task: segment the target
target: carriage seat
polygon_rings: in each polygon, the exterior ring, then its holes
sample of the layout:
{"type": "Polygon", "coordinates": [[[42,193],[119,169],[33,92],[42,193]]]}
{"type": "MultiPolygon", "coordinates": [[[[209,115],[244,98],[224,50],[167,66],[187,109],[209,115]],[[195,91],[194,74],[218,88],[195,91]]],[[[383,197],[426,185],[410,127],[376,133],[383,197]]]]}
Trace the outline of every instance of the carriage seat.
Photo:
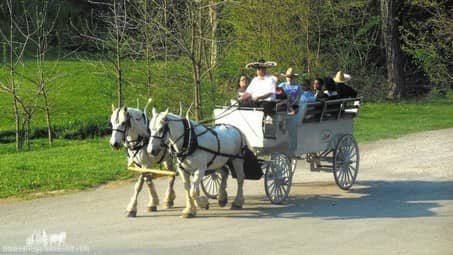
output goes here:
{"type": "Polygon", "coordinates": [[[327,100],[308,103],[306,109],[302,123],[319,122],[327,120],[335,120],[349,118],[353,118],[357,116],[360,105],[361,98],[344,98],[346,99],[327,100]]]}

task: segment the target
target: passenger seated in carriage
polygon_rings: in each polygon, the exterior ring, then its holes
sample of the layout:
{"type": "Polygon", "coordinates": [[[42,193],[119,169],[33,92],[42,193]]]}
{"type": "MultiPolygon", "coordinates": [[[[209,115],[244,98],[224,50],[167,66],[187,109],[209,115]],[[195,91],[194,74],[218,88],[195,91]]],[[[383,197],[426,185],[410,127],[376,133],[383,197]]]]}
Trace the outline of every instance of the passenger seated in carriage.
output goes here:
{"type": "Polygon", "coordinates": [[[267,74],[267,68],[270,67],[276,66],[276,62],[267,62],[261,59],[260,61],[247,64],[245,68],[255,68],[257,76],[253,79],[243,95],[239,99],[240,106],[247,107],[263,107],[265,116],[274,114],[275,102],[275,98],[277,77],[267,74]]]}
{"type": "Polygon", "coordinates": [[[339,99],[339,95],[336,89],[336,87],[335,83],[333,79],[329,77],[325,77],[327,78],[324,78],[324,92],[323,90],[324,98],[323,96],[322,100],[330,100],[339,99]]]}
{"type": "Polygon", "coordinates": [[[283,89],[283,90],[286,95],[288,100],[289,100],[288,105],[288,114],[291,115],[295,115],[297,112],[299,108],[299,101],[302,94],[302,91],[299,84],[296,81],[296,77],[299,75],[296,73],[294,73],[292,68],[288,68],[285,74],[280,74],[286,78],[286,82],[284,82],[280,83],[278,87],[283,89]]]}
{"type": "Polygon", "coordinates": [[[338,97],[341,98],[355,98],[357,97],[357,93],[354,89],[344,83],[351,79],[350,75],[342,73],[344,72],[342,71],[338,71],[336,75],[333,79],[336,84],[336,89],[338,93],[338,97]]]}
{"type": "Polygon", "coordinates": [[[316,99],[326,98],[325,97],[327,96],[323,93],[324,84],[324,80],[320,78],[318,78],[313,81],[313,92],[316,99]]]}
{"type": "Polygon", "coordinates": [[[238,89],[237,91],[239,99],[244,93],[245,93],[248,86],[248,77],[245,75],[241,75],[238,84],[238,89]]]}

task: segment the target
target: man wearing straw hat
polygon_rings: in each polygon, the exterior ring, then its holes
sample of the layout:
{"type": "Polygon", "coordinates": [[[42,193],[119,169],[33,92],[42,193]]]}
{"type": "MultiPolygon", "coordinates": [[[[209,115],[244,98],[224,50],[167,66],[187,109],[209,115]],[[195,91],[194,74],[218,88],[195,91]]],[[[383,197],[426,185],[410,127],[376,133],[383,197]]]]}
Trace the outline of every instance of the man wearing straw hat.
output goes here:
{"type": "Polygon", "coordinates": [[[289,115],[293,115],[298,112],[297,111],[299,106],[299,100],[302,94],[302,91],[300,85],[296,82],[296,78],[299,74],[293,72],[293,71],[292,67],[288,68],[285,74],[280,74],[286,78],[286,82],[284,82],[280,83],[278,87],[282,88],[287,96],[289,100],[289,109],[288,113],[289,115]]]}
{"type": "Polygon", "coordinates": [[[263,107],[265,115],[269,115],[273,113],[273,109],[275,106],[275,93],[276,87],[277,77],[267,74],[267,68],[271,67],[276,66],[276,62],[267,62],[263,60],[258,60],[260,61],[250,63],[246,65],[246,68],[255,68],[257,76],[252,80],[250,84],[247,88],[245,93],[240,97],[241,106],[263,107]]]}
{"type": "Polygon", "coordinates": [[[338,71],[333,79],[335,81],[336,85],[336,89],[339,95],[339,98],[355,98],[357,97],[357,93],[354,89],[344,83],[350,79],[350,76],[346,74],[343,73],[343,71],[338,71]]]}

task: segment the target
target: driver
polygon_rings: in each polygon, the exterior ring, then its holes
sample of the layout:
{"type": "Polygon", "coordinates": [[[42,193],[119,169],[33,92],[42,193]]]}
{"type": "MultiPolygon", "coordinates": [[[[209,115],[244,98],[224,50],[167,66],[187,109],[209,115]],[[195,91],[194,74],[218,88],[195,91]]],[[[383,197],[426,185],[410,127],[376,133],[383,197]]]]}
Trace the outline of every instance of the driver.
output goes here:
{"type": "Polygon", "coordinates": [[[254,62],[247,65],[246,67],[251,67],[256,69],[256,77],[252,80],[250,84],[247,88],[245,92],[240,98],[240,105],[243,106],[256,107],[260,107],[264,108],[265,115],[271,115],[275,106],[275,99],[276,85],[278,78],[275,76],[267,74],[267,68],[277,65],[275,62],[267,62],[263,60],[259,60],[258,62],[254,62]]]}

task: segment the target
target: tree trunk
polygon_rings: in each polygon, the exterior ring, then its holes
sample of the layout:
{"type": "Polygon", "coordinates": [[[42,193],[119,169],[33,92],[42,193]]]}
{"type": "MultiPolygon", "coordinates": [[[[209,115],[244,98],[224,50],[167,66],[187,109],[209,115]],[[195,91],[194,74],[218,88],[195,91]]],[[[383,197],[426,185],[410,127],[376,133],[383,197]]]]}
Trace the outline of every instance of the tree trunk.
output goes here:
{"type": "Polygon", "coordinates": [[[53,144],[53,134],[51,118],[50,109],[48,101],[48,97],[47,92],[44,87],[43,92],[43,94],[45,106],[46,121],[47,125],[48,139],[49,146],[52,146],[53,144]]]}
{"type": "Polygon", "coordinates": [[[148,6],[148,0],[144,0],[144,23],[145,27],[143,28],[144,30],[145,50],[146,72],[146,82],[147,94],[148,98],[151,98],[151,92],[152,94],[151,87],[152,80],[151,67],[151,45],[150,38],[151,34],[150,27],[149,23],[150,23],[149,19],[148,6]]]}
{"type": "Polygon", "coordinates": [[[381,0],[380,5],[382,20],[382,33],[384,44],[386,59],[387,78],[388,92],[387,97],[390,99],[398,99],[402,96],[402,92],[404,88],[404,82],[402,66],[402,53],[400,43],[398,27],[397,13],[401,6],[403,1],[397,0],[381,0]]]}
{"type": "Polygon", "coordinates": [[[192,63],[192,73],[194,85],[194,89],[193,93],[194,97],[195,119],[199,121],[202,117],[202,112],[200,96],[201,78],[201,66],[202,42],[201,13],[201,9],[197,4],[193,4],[195,5],[190,6],[191,20],[191,37],[190,48],[191,54],[190,58],[192,63]]]}
{"type": "MultiPolygon", "coordinates": [[[[48,137],[48,143],[50,147],[53,145],[53,132],[51,124],[51,117],[48,97],[47,90],[47,86],[44,73],[45,71],[45,53],[47,49],[46,44],[46,40],[45,36],[44,27],[39,28],[41,34],[38,39],[38,58],[39,78],[40,90],[43,96],[44,102],[44,109],[46,116],[47,129],[48,137]]],[[[32,116],[30,115],[29,121],[31,121],[32,116]]]]}
{"type": "Polygon", "coordinates": [[[113,6],[114,10],[115,28],[115,58],[116,58],[115,62],[116,72],[117,94],[117,101],[118,107],[119,107],[123,106],[122,79],[121,58],[121,50],[120,45],[121,41],[119,19],[120,19],[118,11],[117,1],[114,1],[113,6]]]}
{"type": "Polygon", "coordinates": [[[16,96],[16,89],[14,84],[14,80],[12,80],[12,90],[13,104],[15,120],[15,126],[16,146],[16,151],[20,151],[22,148],[22,143],[20,133],[20,117],[18,109],[17,101],[16,96]]]}
{"type": "Polygon", "coordinates": [[[16,151],[20,151],[22,148],[22,141],[20,131],[20,116],[17,101],[17,94],[15,82],[15,70],[14,55],[13,32],[14,25],[13,14],[13,9],[12,1],[10,0],[8,2],[9,16],[10,20],[9,47],[10,53],[9,51],[10,63],[10,83],[13,102],[13,106],[15,121],[15,125],[16,147],[16,151]]]}
{"type": "Polygon", "coordinates": [[[216,87],[214,83],[215,83],[214,74],[212,69],[216,66],[217,62],[217,30],[218,24],[217,13],[218,11],[215,0],[210,0],[209,3],[209,12],[211,31],[210,39],[211,41],[209,49],[210,53],[208,70],[209,74],[209,77],[211,85],[211,98],[214,106],[215,104],[216,106],[216,87]]]}
{"type": "Polygon", "coordinates": [[[217,29],[218,25],[217,12],[217,8],[216,3],[214,0],[210,0],[209,6],[209,13],[211,30],[211,34],[210,57],[210,65],[211,67],[216,65],[217,61],[217,29]]]}

